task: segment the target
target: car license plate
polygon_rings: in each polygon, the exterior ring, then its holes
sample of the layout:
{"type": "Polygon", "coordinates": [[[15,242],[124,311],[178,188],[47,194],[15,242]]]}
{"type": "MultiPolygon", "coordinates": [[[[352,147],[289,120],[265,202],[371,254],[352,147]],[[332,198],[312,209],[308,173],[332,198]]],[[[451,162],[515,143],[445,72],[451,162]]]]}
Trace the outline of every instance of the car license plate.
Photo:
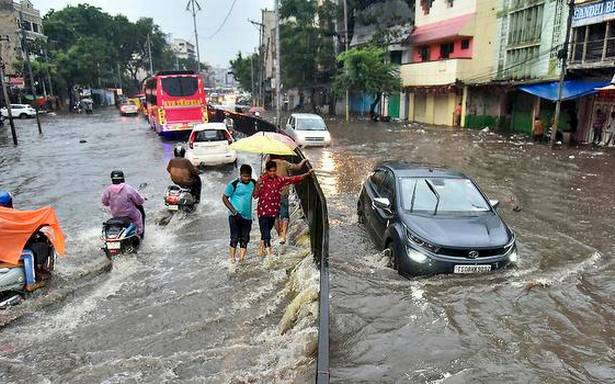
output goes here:
{"type": "Polygon", "coordinates": [[[487,264],[488,265],[455,265],[454,268],[454,273],[462,274],[481,273],[487,272],[491,271],[491,265],[487,264]]]}
{"type": "Polygon", "coordinates": [[[168,210],[173,211],[177,211],[179,210],[179,206],[177,205],[168,205],[168,210]]]}
{"type": "Polygon", "coordinates": [[[108,242],[106,243],[107,249],[112,250],[120,250],[121,248],[121,243],[119,242],[108,242]]]}

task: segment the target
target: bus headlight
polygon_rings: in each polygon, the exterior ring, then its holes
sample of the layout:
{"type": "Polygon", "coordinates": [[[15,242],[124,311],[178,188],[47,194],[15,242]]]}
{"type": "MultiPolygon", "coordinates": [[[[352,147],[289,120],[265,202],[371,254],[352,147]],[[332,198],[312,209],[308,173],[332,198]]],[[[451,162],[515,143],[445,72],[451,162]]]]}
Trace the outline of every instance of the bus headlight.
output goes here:
{"type": "Polygon", "coordinates": [[[427,259],[427,255],[419,251],[409,247],[408,246],[407,251],[408,257],[413,261],[420,264],[424,263],[427,259]]]}

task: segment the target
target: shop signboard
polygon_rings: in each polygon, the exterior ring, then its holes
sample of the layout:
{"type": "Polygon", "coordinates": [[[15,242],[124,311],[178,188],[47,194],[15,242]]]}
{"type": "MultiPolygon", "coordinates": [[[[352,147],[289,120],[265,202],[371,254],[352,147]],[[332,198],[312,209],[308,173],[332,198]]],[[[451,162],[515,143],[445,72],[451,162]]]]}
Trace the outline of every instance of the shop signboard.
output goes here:
{"type": "Polygon", "coordinates": [[[572,27],[576,27],[593,24],[600,23],[608,20],[615,19],[615,0],[603,0],[601,1],[579,5],[575,5],[572,20],[572,27]]]}
{"type": "Polygon", "coordinates": [[[10,76],[10,86],[14,88],[21,88],[19,89],[25,88],[25,81],[24,77],[12,76],[10,76]]]}

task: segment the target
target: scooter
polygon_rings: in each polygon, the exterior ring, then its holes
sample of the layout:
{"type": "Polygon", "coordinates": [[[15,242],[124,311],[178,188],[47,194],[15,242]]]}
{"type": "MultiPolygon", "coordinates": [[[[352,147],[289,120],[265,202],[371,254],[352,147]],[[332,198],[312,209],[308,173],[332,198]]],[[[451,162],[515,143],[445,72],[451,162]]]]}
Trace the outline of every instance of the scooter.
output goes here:
{"type": "Polygon", "coordinates": [[[196,208],[196,201],[190,190],[185,188],[180,187],[176,185],[169,185],[165,193],[164,198],[165,205],[169,211],[180,211],[184,212],[189,213],[193,212],[196,208]]]}
{"type": "Polygon", "coordinates": [[[14,265],[0,262],[0,309],[4,309],[8,306],[17,304],[25,298],[28,292],[32,292],[44,286],[51,276],[51,272],[55,269],[56,257],[56,251],[52,243],[54,233],[52,228],[48,226],[43,226],[33,234],[26,244],[22,252],[18,264],[14,265]]]}
{"type": "MultiPolygon", "coordinates": [[[[136,253],[140,247],[141,239],[137,232],[137,226],[127,217],[114,217],[103,223],[101,239],[105,242],[102,249],[110,260],[114,256],[121,254],[136,253]]],[[[138,206],[143,218],[143,223],[145,226],[145,213],[142,206],[138,206]]]]}

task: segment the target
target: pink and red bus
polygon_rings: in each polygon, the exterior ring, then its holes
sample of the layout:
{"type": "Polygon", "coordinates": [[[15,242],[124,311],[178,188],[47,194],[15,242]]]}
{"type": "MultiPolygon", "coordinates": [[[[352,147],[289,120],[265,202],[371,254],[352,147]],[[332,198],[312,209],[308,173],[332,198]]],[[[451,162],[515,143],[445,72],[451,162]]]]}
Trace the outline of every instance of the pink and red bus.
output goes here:
{"type": "Polygon", "coordinates": [[[194,125],[208,121],[207,104],[203,78],[191,71],[161,71],[144,81],[143,91],[145,95],[147,108],[147,117],[151,127],[160,134],[187,131],[191,131],[194,125]]]}

